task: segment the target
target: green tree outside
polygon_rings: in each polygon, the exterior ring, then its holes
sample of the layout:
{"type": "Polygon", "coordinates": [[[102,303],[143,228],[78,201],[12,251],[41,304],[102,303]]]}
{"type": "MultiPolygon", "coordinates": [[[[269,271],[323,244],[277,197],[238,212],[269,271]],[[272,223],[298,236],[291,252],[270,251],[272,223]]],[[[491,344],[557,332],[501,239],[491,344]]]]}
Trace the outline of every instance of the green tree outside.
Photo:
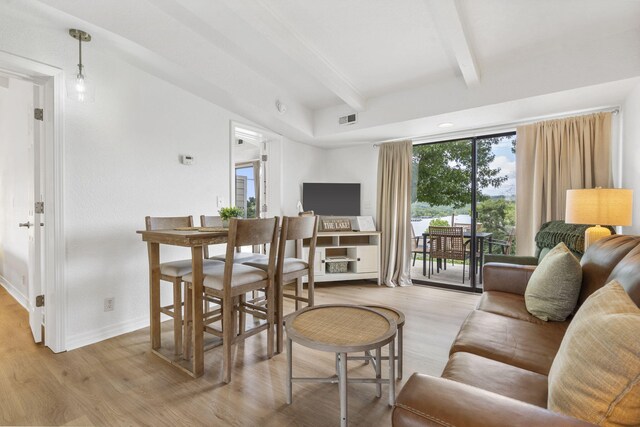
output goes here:
{"type": "MultiPolygon", "coordinates": [[[[414,147],[413,165],[414,193],[412,197],[412,217],[437,218],[471,213],[471,179],[472,145],[470,139],[423,145],[414,147]]],[[[490,187],[498,188],[509,178],[501,169],[490,166],[495,159],[493,147],[503,141],[505,137],[478,139],[477,146],[477,162],[478,186],[477,199],[478,223],[482,223],[482,230],[492,232],[494,240],[506,240],[515,226],[515,200],[502,196],[490,197],[482,191],[490,187]]],[[[509,135],[512,145],[512,153],[515,148],[515,139],[509,135]]]]}
{"type": "Polygon", "coordinates": [[[256,201],[255,197],[249,197],[247,201],[247,214],[246,218],[255,218],[256,216],[256,201]]]}

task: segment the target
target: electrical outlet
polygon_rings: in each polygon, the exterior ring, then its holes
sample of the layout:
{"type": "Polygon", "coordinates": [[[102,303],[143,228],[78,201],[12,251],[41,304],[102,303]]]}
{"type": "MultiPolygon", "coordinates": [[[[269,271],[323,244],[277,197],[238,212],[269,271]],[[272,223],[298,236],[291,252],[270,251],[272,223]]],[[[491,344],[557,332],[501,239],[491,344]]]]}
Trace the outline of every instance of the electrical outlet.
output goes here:
{"type": "Polygon", "coordinates": [[[114,310],[115,298],[111,297],[112,298],[105,298],[104,301],[104,310],[105,312],[112,311],[114,310]]]}
{"type": "Polygon", "coordinates": [[[224,198],[220,196],[217,196],[217,207],[219,208],[223,208],[224,206],[224,198]]]}

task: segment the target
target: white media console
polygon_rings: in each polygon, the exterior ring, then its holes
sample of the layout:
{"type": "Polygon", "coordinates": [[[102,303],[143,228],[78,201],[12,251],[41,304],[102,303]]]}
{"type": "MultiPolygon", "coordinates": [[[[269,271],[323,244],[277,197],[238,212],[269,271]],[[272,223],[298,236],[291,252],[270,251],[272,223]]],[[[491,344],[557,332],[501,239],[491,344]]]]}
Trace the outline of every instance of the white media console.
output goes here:
{"type": "MultiPolygon", "coordinates": [[[[363,279],[374,279],[380,284],[380,231],[346,231],[336,232],[318,232],[314,266],[314,272],[315,282],[341,281],[363,279]],[[346,262],[346,272],[331,272],[340,268],[331,268],[331,263],[340,263],[343,268],[346,262]]],[[[303,259],[307,259],[309,248],[307,240],[303,244],[303,259]]],[[[304,282],[308,281],[305,276],[304,282]]]]}

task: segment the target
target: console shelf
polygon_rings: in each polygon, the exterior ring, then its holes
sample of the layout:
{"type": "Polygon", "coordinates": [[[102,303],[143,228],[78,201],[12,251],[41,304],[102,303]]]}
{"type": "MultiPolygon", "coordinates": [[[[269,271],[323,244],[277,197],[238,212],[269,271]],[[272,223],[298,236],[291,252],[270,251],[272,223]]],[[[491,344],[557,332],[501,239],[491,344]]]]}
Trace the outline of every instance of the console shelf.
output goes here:
{"type": "MultiPolygon", "coordinates": [[[[314,266],[315,282],[342,281],[364,279],[374,279],[380,284],[379,270],[380,264],[380,231],[363,232],[345,231],[347,232],[318,232],[314,266]],[[327,264],[334,262],[347,262],[347,272],[341,273],[331,273],[327,271],[327,264]],[[340,257],[344,259],[336,259],[332,257],[340,257]]],[[[309,242],[304,240],[303,245],[304,258],[306,258],[309,250],[309,242]]],[[[305,276],[304,281],[308,281],[305,276]]]]}

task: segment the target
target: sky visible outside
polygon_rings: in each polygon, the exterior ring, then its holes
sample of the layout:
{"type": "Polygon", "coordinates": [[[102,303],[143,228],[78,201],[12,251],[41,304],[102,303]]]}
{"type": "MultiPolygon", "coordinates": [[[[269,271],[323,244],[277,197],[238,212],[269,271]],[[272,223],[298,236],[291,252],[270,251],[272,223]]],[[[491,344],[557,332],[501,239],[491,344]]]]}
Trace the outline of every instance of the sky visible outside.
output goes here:
{"type": "Polygon", "coordinates": [[[516,190],[516,177],[515,172],[516,170],[515,155],[512,151],[512,141],[516,138],[515,134],[507,137],[502,138],[500,142],[492,147],[492,151],[495,155],[495,159],[490,164],[491,168],[499,168],[501,171],[500,175],[505,175],[509,178],[497,188],[493,187],[489,187],[482,189],[482,193],[489,196],[498,196],[502,195],[507,196],[515,196],[516,190]]]}
{"type": "Polygon", "coordinates": [[[236,176],[247,176],[247,200],[251,197],[255,197],[255,185],[253,173],[253,167],[246,167],[242,168],[236,168],[236,176]]]}

